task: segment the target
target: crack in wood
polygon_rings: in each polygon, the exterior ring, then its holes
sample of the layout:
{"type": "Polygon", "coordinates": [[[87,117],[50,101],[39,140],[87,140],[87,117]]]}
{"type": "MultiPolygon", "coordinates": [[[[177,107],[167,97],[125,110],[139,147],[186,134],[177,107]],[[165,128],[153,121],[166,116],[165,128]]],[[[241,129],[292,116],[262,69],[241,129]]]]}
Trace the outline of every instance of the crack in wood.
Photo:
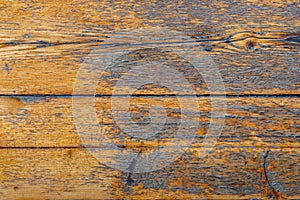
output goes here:
{"type": "Polygon", "coordinates": [[[126,177],[126,185],[132,186],[133,184],[134,186],[135,181],[133,180],[132,175],[134,171],[135,165],[136,167],[136,162],[141,153],[141,150],[136,156],[136,158],[133,158],[133,159],[128,168],[126,169],[129,170],[129,171],[126,177]]]}
{"type": "Polygon", "coordinates": [[[300,43],[300,36],[291,36],[293,37],[289,37],[284,40],[291,42],[300,43]]]}
{"type": "Polygon", "coordinates": [[[267,182],[269,190],[268,189],[269,195],[268,193],[268,198],[273,198],[273,196],[276,200],[279,199],[280,199],[279,192],[277,191],[276,190],[273,186],[268,175],[267,170],[266,162],[270,152],[272,151],[268,150],[267,150],[263,157],[263,163],[264,177],[267,182]]]}
{"type": "MultiPolygon", "coordinates": [[[[50,42],[42,40],[40,40],[36,42],[29,42],[11,41],[2,43],[3,47],[8,46],[28,45],[36,45],[36,48],[44,48],[54,46],[68,45],[81,44],[85,44],[96,43],[103,42],[105,41],[100,39],[97,39],[93,40],[83,41],[65,42],[50,42]]],[[[1,43],[0,45],[1,47],[1,43]]]]}
{"type": "MultiPolygon", "coordinates": [[[[127,94],[123,93],[125,94],[113,94],[115,95],[107,94],[93,94],[89,95],[83,94],[34,94],[0,94],[0,97],[22,97],[43,98],[73,98],[94,97],[98,98],[105,97],[113,97],[111,96],[120,97],[157,97],[161,98],[166,97],[166,98],[177,97],[193,97],[196,95],[184,94],[132,94],[127,94]]],[[[300,94],[196,94],[197,97],[210,97],[210,98],[214,97],[235,98],[299,98],[300,94]]]]}
{"type": "Polygon", "coordinates": [[[270,150],[268,150],[263,157],[264,161],[263,159],[263,166],[265,178],[269,186],[271,187],[271,185],[267,174],[266,165],[266,161],[268,157],[270,150]]]}

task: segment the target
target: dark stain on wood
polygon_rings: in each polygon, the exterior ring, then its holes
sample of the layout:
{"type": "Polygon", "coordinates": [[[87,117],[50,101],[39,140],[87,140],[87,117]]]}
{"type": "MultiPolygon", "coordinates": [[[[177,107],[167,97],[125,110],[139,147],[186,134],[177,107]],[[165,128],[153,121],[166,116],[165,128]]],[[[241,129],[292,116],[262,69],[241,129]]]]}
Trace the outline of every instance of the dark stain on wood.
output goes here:
{"type": "Polygon", "coordinates": [[[292,36],[285,39],[286,41],[291,42],[300,43],[300,36],[299,35],[297,36],[292,36]]]}
{"type": "Polygon", "coordinates": [[[8,64],[5,64],[3,68],[3,70],[6,70],[8,74],[9,74],[12,69],[13,68],[10,68],[8,64]]]}

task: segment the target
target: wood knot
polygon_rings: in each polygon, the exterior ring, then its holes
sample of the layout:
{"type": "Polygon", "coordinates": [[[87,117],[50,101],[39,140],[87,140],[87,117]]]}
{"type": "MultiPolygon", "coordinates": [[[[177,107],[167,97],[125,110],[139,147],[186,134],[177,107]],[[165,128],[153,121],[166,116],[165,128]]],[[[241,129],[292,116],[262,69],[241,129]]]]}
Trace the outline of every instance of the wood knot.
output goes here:
{"type": "Polygon", "coordinates": [[[70,158],[72,158],[73,154],[74,153],[72,149],[68,149],[67,152],[67,156],[70,158]]]}
{"type": "Polygon", "coordinates": [[[245,49],[248,50],[253,50],[255,48],[256,44],[257,43],[253,40],[248,40],[245,45],[245,49]]]}

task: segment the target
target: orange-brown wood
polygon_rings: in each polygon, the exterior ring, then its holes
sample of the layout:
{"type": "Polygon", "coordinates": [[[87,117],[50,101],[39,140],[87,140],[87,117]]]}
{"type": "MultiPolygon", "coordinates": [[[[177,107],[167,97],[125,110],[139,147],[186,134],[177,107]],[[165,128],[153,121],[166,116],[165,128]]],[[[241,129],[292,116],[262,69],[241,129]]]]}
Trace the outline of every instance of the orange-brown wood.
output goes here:
{"type": "MultiPolygon", "coordinates": [[[[270,3],[266,1],[259,2],[253,1],[242,2],[196,1],[185,2],[180,1],[170,4],[165,2],[153,1],[144,2],[106,1],[97,2],[76,0],[72,1],[31,2],[23,1],[1,1],[0,36],[0,93],[5,94],[72,94],[76,75],[91,51],[97,48],[101,51],[105,51],[105,43],[112,43],[116,45],[129,41],[125,36],[118,39],[114,38],[117,33],[124,32],[137,32],[140,28],[149,29],[156,27],[177,31],[190,37],[189,41],[199,45],[199,50],[213,59],[223,78],[226,93],[231,94],[299,94],[299,33],[297,29],[299,22],[297,18],[299,6],[296,1],[283,2],[279,1],[270,3]]],[[[188,70],[188,65],[178,62],[178,58],[157,50],[143,52],[143,57],[156,56],[156,60],[164,60],[168,58],[166,62],[178,69],[186,70],[185,76],[190,77],[195,75],[188,70]]],[[[96,91],[100,94],[110,94],[112,85],[115,81],[119,80],[118,73],[124,69],[117,71],[113,70],[99,81],[103,87],[96,91]]],[[[129,65],[146,59],[141,58],[136,51],[117,62],[119,66],[129,65]]],[[[195,89],[198,94],[209,94],[204,83],[194,81],[195,89]]],[[[139,33],[136,37],[143,37],[143,33],[139,33]]],[[[149,89],[142,93],[151,94],[149,89]]],[[[122,45],[121,49],[130,48],[122,45]]],[[[144,43],[152,42],[150,39],[144,43]]]]}
{"type": "MultiPolygon", "coordinates": [[[[13,98],[0,98],[1,118],[0,137],[1,135],[0,147],[79,147],[82,143],[80,136],[76,131],[72,107],[72,98],[45,98],[15,97],[13,98]]],[[[300,104],[298,98],[226,98],[227,108],[225,122],[221,137],[219,139],[222,145],[227,146],[272,147],[284,147],[299,148],[299,141],[298,137],[299,131],[299,114],[300,104]]],[[[132,97],[131,100],[130,112],[135,122],[141,125],[145,123],[149,123],[149,107],[154,106],[162,106],[170,112],[167,117],[169,120],[165,126],[167,129],[160,133],[165,136],[161,140],[168,140],[168,136],[172,136],[178,126],[178,119],[186,117],[179,113],[180,106],[178,100],[181,98],[189,99],[191,97],[132,97]]],[[[104,97],[102,98],[96,98],[96,102],[95,106],[98,120],[102,127],[103,132],[114,138],[115,142],[125,139],[124,142],[140,145],[142,141],[135,143],[135,140],[130,140],[115,121],[111,108],[111,97],[104,97]]],[[[197,98],[200,110],[198,116],[194,120],[199,122],[199,127],[196,133],[200,143],[207,131],[211,113],[210,98],[197,98]]],[[[191,106],[184,112],[189,113],[195,112],[191,106]]],[[[124,124],[129,123],[129,119],[125,118],[120,123],[124,124]]],[[[149,140],[143,142],[152,144],[149,140]]]]}
{"type": "Polygon", "coordinates": [[[85,149],[70,149],[66,148],[36,149],[27,148],[17,149],[0,149],[0,166],[1,172],[0,176],[1,182],[0,190],[1,199],[93,199],[116,198],[120,199],[127,198],[137,199],[154,198],[175,199],[179,198],[232,199],[267,199],[274,196],[273,189],[280,199],[299,199],[299,193],[299,157],[299,148],[291,148],[271,149],[266,158],[267,151],[261,148],[226,147],[218,146],[214,153],[200,161],[194,148],[187,151],[180,159],[163,169],[155,172],[140,174],[134,174],[131,178],[135,181],[129,185],[127,181],[127,174],[114,170],[103,165],[85,149]]]}
{"type": "MultiPolygon", "coordinates": [[[[46,1],[0,0],[0,199],[253,199],[300,199],[299,102],[299,57],[299,2],[295,0],[279,1],[255,0],[239,1],[193,1],[136,1],[50,0],[46,1]],[[168,112],[169,123],[165,124],[165,129],[154,139],[135,139],[124,132],[113,118],[111,104],[112,91],[124,74],[135,75],[128,67],[138,67],[149,61],[155,60],[182,72],[195,91],[200,110],[189,106],[185,113],[199,113],[200,117],[193,120],[200,122],[194,141],[183,155],[165,168],[148,173],[125,173],[107,166],[86,148],[77,130],[72,109],[72,98],[86,98],[73,93],[77,74],[89,59],[99,59],[92,52],[110,52],[107,44],[120,47],[120,51],[127,50],[131,52],[113,60],[111,66],[100,76],[96,91],[97,96],[95,106],[98,122],[102,126],[101,130],[119,147],[147,154],[165,144],[169,151],[176,151],[176,146],[170,143],[173,134],[177,131],[178,121],[181,117],[179,99],[192,98],[189,93],[190,85],[182,84],[180,94],[176,98],[169,89],[153,84],[149,84],[135,91],[135,96],[131,98],[130,111],[133,121],[142,126],[149,122],[151,105],[162,105],[168,112]],[[128,37],[144,37],[140,30],[164,30],[176,31],[188,38],[179,45],[199,44],[199,57],[204,56],[212,58],[222,78],[225,91],[209,91],[205,81],[186,60],[171,52],[165,52],[158,48],[146,49],[128,43],[128,37]],[[201,160],[198,155],[200,151],[211,147],[202,145],[211,119],[211,92],[213,99],[221,99],[227,102],[224,128],[211,154],[201,160]]],[[[178,42],[177,35],[162,42],[163,36],[157,35],[144,40],[145,47],[148,43],[171,44],[178,42]]],[[[136,80],[131,80],[119,90],[124,91],[117,98],[128,96],[128,87],[134,84],[136,80]]],[[[130,126],[129,119],[123,118],[122,125],[130,126]]],[[[100,149],[100,144],[92,146],[95,151],[100,149]]],[[[174,74],[165,74],[166,78],[172,78],[174,74]]],[[[85,84],[92,84],[88,76],[85,84]]],[[[110,155],[111,151],[107,150],[105,154],[110,155]]],[[[81,87],[88,92],[88,87],[81,87]]],[[[95,95],[91,92],[85,95],[95,95]]]]}

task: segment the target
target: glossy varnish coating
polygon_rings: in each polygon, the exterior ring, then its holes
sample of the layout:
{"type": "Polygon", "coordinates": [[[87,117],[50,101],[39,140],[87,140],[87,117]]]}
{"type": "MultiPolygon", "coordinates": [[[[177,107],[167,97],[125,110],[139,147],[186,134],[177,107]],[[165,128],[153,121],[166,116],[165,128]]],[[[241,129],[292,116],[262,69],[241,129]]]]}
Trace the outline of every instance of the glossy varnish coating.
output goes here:
{"type": "MultiPolygon", "coordinates": [[[[300,6],[298,1],[181,1],[92,1],[88,0],[62,1],[14,1],[0,0],[0,195],[0,199],[102,199],[106,198],[129,199],[153,198],[168,199],[300,199],[300,183],[299,114],[300,110],[299,69],[299,20],[300,6]],[[136,140],[123,133],[113,119],[110,102],[113,87],[122,78],[121,74],[132,73],[125,67],[142,65],[148,58],[165,63],[184,73],[196,92],[200,109],[199,127],[193,144],[179,159],[162,169],[151,173],[133,174],[124,173],[108,167],[95,158],[82,144],[82,140],[76,131],[72,110],[72,94],[77,72],[93,50],[105,51],[105,44],[115,42],[116,45],[126,42],[126,37],[113,38],[116,33],[135,31],[140,28],[149,29],[162,28],[180,32],[190,38],[187,42],[198,44],[203,55],[212,57],[224,81],[226,99],[217,90],[212,96],[201,76],[196,74],[192,66],[183,59],[171,52],[163,52],[158,49],[137,49],[116,59],[113,66],[104,72],[99,81],[95,106],[99,122],[110,139],[121,148],[135,150],[141,152],[150,152],[169,142],[180,118],[180,106],[177,98],[192,98],[185,88],[189,85],[182,85],[183,90],[179,97],[172,96],[172,92],[164,87],[151,84],[139,89],[131,99],[130,111],[135,122],[141,124],[149,123],[149,105],[163,105],[171,111],[167,116],[172,119],[156,139],[150,140],[136,140]],[[204,159],[199,159],[198,154],[201,149],[210,148],[202,145],[210,120],[211,98],[223,98],[227,103],[225,126],[213,152],[204,159]]],[[[120,97],[128,95],[125,87],[120,97]]],[[[148,38],[144,44],[157,41],[148,38]]],[[[170,151],[175,151],[176,147],[169,145],[170,151]]],[[[187,113],[199,112],[188,108],[187,113]]],[[[125,124],[129,121],[124,119],[125,124]]]]}

